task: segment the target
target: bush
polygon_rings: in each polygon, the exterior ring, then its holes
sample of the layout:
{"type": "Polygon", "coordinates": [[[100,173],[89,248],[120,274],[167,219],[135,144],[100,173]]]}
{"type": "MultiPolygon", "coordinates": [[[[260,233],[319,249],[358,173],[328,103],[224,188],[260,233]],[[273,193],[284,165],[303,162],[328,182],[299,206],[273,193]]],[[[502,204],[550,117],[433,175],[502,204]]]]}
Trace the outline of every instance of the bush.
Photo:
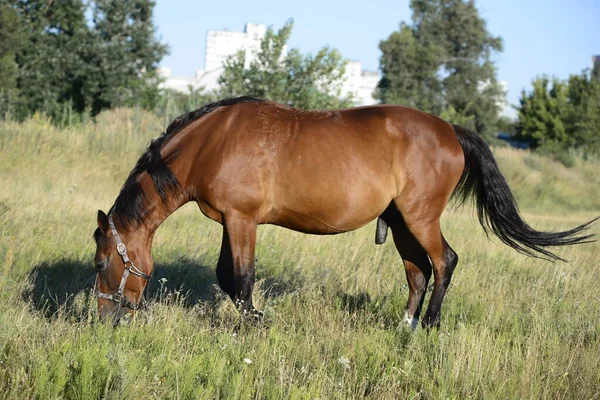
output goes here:
{"type": "Polygon", "coordinates": [[[549,157],[556,161],[557,161],[564,165],[565,167],[570,168],[575,166],[577,162],[577,157],[573,149],[567,148],[560,144],[556,142],[547,142],[542,146],[535,151],[541,155],[549,157]]]}

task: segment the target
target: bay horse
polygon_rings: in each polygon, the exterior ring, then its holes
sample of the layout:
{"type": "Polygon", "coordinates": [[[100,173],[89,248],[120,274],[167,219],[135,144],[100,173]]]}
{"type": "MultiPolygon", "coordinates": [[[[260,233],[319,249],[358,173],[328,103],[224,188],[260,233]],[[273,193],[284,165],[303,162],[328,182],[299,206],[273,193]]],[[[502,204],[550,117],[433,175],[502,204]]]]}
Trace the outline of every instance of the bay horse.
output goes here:
{"type": "Polygon", "coordinates": [[[327,235],[347,232],[361,227],[378,218],[376,243],[384,243],[389,226],[404,266],[409,288],[405,322],[416,329],[430,276],[434,276],[433,291],[422,324],[426,328],[439,325],[441,306],[459,257],[446,241],[440,229],[440,216],[453,194],[463,203],[470,195],[475,196],[479,221],[510,247],[527,255],[559,260],[547,247],[569,245],[590,241],[593,236],[582,233],[593,221],[564,232],[542,232],[532,229],[520,216],[515,200],[488,147],[478,134],[416,109],[393,105],[381,105],[329,111],[307,111],[250,97],[239,97],[211,103],[175,119],[162,135],[151,142],[131,172],[108,214],[98,210],[95,234],[97,278],[95,287],[100,318],[104,321],[111,314],[115,325],[125,313],[133,313],[139,308],[145,287],[153,272],[151,249],[154,232],[168,216],[188,201],[195,201],[204,215],[223,225],[222,244],[216,270],[219,286],[234,302],[242,314],[259,312],[253,308],[252,295],[255,278],[255,245],[257,224],[272,224],[309,234],[327,235]]]}

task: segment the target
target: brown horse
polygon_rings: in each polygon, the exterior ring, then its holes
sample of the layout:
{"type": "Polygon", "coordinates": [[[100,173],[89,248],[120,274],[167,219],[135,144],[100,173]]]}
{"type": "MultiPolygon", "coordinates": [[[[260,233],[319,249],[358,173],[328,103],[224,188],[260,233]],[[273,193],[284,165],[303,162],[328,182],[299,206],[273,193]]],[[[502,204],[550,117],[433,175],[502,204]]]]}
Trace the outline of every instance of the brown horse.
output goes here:
{"type": "Polygon", "coordinates": [[[445,240],[440,229],[440,216],[454,192],[462,202],[472,193],[476,198],[479,220],[509,246],[528,255],[558,259],[544,247],[567,245],[588,241],[592,235],[580,235],[592,221],[566,232],[551,233],[535,231],[525,223],[518,212],[515,201],[488,147],[478,135],[427,113],[406,107],[386,105],[331,111],[305,111],[247,96],[213,103],[177,118],[158,139],[152,141],[130,174],[108,215],[98,211],[98,228],[95,232],[98,306],[101,319],[113,314],[116,322],[126,312],[133,313],[139,306],[146,285],[153,271],[151,248],[154,232],[167,217],[186,202],[195,201],[206,216],[223,225],[222,245],[216,272],[220,286],[236,304],[242,313],[253,312],[252,295],[255,277],[255,245],[257,224],[273,224],[310,234],[336,234],[357,229],[379,217],[377,243],[383,243],[389,225],[405,268],[410,291],[406,311],[406,322],[416,327],[430,275],[434,276],[433,292],[422,324],[427,327],[438,325],[442,302],[459,258],[445,240]]]}

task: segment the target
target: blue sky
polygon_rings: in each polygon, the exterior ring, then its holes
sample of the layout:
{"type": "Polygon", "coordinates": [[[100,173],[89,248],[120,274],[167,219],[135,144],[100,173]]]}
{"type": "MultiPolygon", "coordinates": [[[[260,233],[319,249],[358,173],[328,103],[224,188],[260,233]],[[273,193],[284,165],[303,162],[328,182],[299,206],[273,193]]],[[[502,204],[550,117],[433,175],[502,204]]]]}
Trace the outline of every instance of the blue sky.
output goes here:
{"type": "MultiPolygon", "coordinates": [[[[155,19],[159,37],[170,46],[170,54],[163,59],[161,65],[171,67],[174,75],[192,76],[195,68],[204,68],[204,55],[206,32],[210,29],[243,30],[245,22],[260,23],[280,28],[287,19],[293,18],[295,23],[289,44],[305,52],[315,52],[326,44],[339,50],[345,58],[362,62],[365,69],[378,70],[380,53],[378,47],[379,41],[388,37],[390,33],[397,29],[401,21],[410,21],[409,1],[374,0],[368,1],[313,0],[293,1],[278,0],[230,1],[157,0],[155,19]]],[[[504,52],[495,56],[499,79],[508,81],[508,99],[510,103],[517,103],[522,88],[529,89],[531,80],[537,75],[544,74],[564,78],[591,66],[591,55],[600,54],[600,0],[503,0],[479,0],[475,2],[481,14],[487,21],[489,31],[494,35],[500,35],[504,40],[504,52]]]]}

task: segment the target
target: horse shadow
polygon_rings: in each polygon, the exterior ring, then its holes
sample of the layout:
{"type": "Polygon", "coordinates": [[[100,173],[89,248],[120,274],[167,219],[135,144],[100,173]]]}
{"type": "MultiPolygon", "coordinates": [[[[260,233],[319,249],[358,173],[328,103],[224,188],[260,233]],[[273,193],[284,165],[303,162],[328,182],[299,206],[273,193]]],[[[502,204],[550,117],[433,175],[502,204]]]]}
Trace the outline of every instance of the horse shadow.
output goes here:
{"type": "MultiPolygon", "coordinates": [[[[85,261],[69,259],[62,259],[54,262],[44,262],[33,268],[28,277],[29,283],[22,296],[32,309],[49,319],[65,319],[72,322],[81,322],[89,320],[95,309],[95,296],[93,292],[96,275],[95,268],[85,261]]],[[[200,305],[209,309],[216,309],[227,296],[219,289],[213,263],[205,261],[202,257],[193,259],[183,257],[169,262],[157,262],[154,269],[153,277],[145,291],[145,299],[151,303],[190,308],[200,305]]],[[[385,320],[384,325],[389,326],[397,323],[395,302],[388,298],[373,298],[366,292],[350,294],[338,289],[332,295],[331,299],[337,307],[351,314],[357,313],[385,320]]],[[[265,265],[257,267],[257,281],[261,282],[260,289],[265,299],[272,299],[307,290],[311,285],[306,275],[298,271],[282,273],[278,270],[265,265]]]]}
{"type": "MultiPolygon", "coordinates": [[[[44,262],[33,268],[28,277],[29,284],[22,295],[23,299],[29,303],[32,308],[40,312],[47,318],[55,318],[62,315],[70,319],[78,320],[85,319],[95,299],[93,291],[96,277],[95,268],[88,263],[79,260],[64,259],[53,262],[44,262]]],[[[163,263],[157,263],[154,270],[153,277],[145,291],[145,298],[152,302],[171,302],[176,297],[178,305],[188,308],[202,302],[216,303],[224,296],[218,287],[214,267],[200,259],[181,258],[171,262],[163,263]]]]}
{"type": "MultiPolygon", "coordinates": [[[[95,296],[93,292],[96,276],[95,268],[85,261],[69,259],[63,259],[53,262],[44,262],[34,267],[28,277],[28,286],[21,296],[31,307],[47,318],[64,318],[77,322],[88,319],[95,302],[95,296]]],[[[158,303],[181,306],[185,308],[191,308],[200,303],[210,306],[218,306],[223,299],[227,297],[218,286],[215,270],[215,266],[201,258],[193,259],[183,257],[169,262],[156,262],[152,279],[145,291],[145,299],[151,303],[158,303]]],[[[267,270],[257,273],[257,279],[265,282],[261,285],[265,298],[280,297],[292,292],[302,286],[300,277],[296,275],[290,276],[279,276],[267,270]]]]}

